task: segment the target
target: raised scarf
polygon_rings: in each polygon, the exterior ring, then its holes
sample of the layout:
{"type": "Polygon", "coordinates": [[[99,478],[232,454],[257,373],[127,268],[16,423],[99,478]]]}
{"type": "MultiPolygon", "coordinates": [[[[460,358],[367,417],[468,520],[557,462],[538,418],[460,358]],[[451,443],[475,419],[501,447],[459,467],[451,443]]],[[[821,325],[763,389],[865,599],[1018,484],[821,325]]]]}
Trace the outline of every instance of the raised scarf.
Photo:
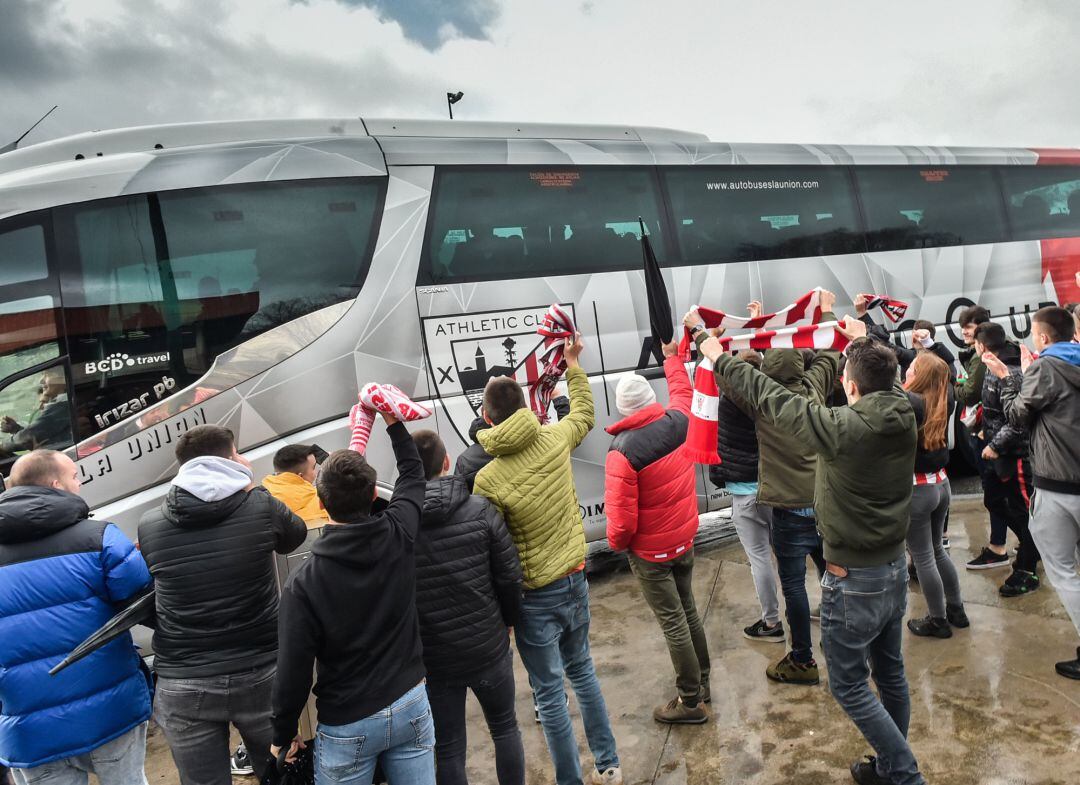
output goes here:
{"type": "MultiPolygon", "coordinates": [[[[686,440],[682,449],[685,456],[694,463],[715,464],[722,462],[718,454],[718,414],[719,394],[712,363],[707,357],[701,357],[694,374],[694,391],[686,440]]],[[[721,338],[720,341],[726,352],[735,353],[748,349],[763,351],[770,349],[830,349],[842,351],[848,343],[848,338],[836,330],[837,322],[819,323],[721,338]]]]}
{"type": "Polygon", "coordinates": [[[541,356],[542,369],[537,378],[529,387],[530,406],[542,424],[546,424],[550,420],[548,412],[555,388],[560,378],[565,374],[567,367],[564,355],[564,339],[576,336],[576,328],[571,315],[557,304],[552,304],[544,316],[537,333],[544,337],[544,352],[541,356]]]}
{"type": "Polygon", "coordinates": [[[353,406],[350,412],[350,426],[351,436],[348,449],[364,454],[377,413],[389,414],[402,421],[413,421],[425,418],[433,414],[430,409],[413,401],[402,391],[394,385],[370,383],[362,388],[359,394],[359,402],[353,406]]]}

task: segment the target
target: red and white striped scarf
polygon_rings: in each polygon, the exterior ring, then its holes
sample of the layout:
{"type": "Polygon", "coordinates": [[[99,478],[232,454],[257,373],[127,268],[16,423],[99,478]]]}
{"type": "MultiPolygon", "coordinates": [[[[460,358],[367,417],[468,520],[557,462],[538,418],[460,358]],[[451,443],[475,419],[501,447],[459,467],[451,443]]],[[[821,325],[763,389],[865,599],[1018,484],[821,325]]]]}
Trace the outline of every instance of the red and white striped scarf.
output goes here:
{"type": "Polygon", "coordinates": [[[359,402],[353,406],[350,412],[350,421],[351,437],[348,449],[364,454],[377,413],[390,414],[402,421],[413,421],[429,417],[432,413],[431,409],[413,401],[402,391],[394,385],[370,383],[362,388],[359,394],[359,402]]]}
{"type": "Polygon", "coordinates": [[[931,473],[915,473],[913,476],[913,485],[917,486],[926,485],[931,485],[940,484],[946,481],[947,477],[946,469],[942,467],[939,471],[931,473]]]}
{"type": "MultiPolygon", "coordinates": [[[[803,295],[790,305],[777,312],[756,317],[743,317],[731,315],[723,311],[700,306],[696,306],[707,328],[723,327],[727,329],[744,329],[759,330],[763,328],[775,328],[793,325],[808,318],[811,324],[816,324],[821,319],[820,296],[821,288],[818,287],[803,295]]],[[[688,361],[691,342],[689,328],[684,328],[684,333],[680,346],[680,355],[688,361]]]]}
{"type": "Polygon", "coordinates": [[[564,356],[564,339],[576,335],[576,328],[571,315],[557,304],[552,304],[544,316],[537,333],[544,337],[545,352],[540,359],[543,365],[538,377],[529,390],[530,406],[542,424],[548,423],[549,418],[548,411],[557,383],[566,371],[567,367],[564,356]]]}
{"type": "Polygon", "coordinates": [[[909,305],[905,302],[890,298],[886,295],[872,294],[863,294],[859,295],[867,300],[865,306],[868,310],[876,308],[880,308],[886,317],[894,323],[900,322],[906,314],[909,305]]]}
{"type": "MultiPolygon", "coordinates": [[[[683,449],[684,456],[695,463],[714,464],[721,462],[717,455],[719,394],[711,361],[703,356],[694,373],[694,393],[686,440],[683,449]]],[[[836,329],[838,322],[819,323],[720,338],[725,352],[736,353],[749,348],[763,351],[770,349],[829,349],[841,351],[848,345],[848,339],[836,329]]]]}

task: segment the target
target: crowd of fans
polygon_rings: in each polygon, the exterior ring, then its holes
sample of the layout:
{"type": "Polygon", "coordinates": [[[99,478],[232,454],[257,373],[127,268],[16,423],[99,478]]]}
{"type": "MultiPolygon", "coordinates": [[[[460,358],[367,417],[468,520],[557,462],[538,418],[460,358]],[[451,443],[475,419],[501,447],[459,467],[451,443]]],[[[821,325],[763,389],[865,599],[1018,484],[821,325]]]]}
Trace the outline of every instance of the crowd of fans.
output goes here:
{"type": "MultiPolygon", "coordinates": [[[[59,452],[38,449],[17,459],[0,505],[0,759],[21,785],[84,785],[92,772],[103,785],[144,784],[146,724],[152,715],[165,734],[183,785],[229,785],[231,725],[240,732],[255,776],[303,754],[314,736],[315,783],[388,781],[396,785],[466,783],[466,694],[473,691],[483,710],[495,751],[491,766],[500,785],[523,785],[526,774],[510,642],[525,666],[558,785],[623,783],[617,745],[590,652],[586,544],[569,457],[596,423],[578,335],[565,343],[567,395],[557,423],[541,426],[517,382],[503,376],[488,383],[472,445],[455,465],[437,432],[409,430],[384,413],[399,474],[389,503],[378,499],[376,472],[359,452],[290,445],[275,456],[275,473],[257,485],[229,430],[208,424],[186,432],[175,449],[180,468],[163,503],[142,516],[137,547],[114,525],[90,518],[73,460],[59,452]],[[54,677],[48,670],[117,611],[154,590],[155,683],[126,633],[54,677]],[[307,540],[312,554],[279,591],[272,555],[293,553],[307,540]],[[593,764],[583,771],[563,681],[574,690],[593,764]],[[318,727],[300,732],[313,687],[318,727]]],[[[761,615],[744,629],[747,639],[791,645],[765,672],[769,679],[795,685],[819,684],[812,620],[817,617],[830,690],[875,751],[850,767],[856,783],[925,783],[907,738],[911,707],[901,648],[909,572],[922,586],[929,615],[905,620],[914,635],[943,639],[970,625],[948,547],[950,449],[958,446],[980,473],[990,523],[989,542],[968,569],[1012,568],[999,591],[1008,598],[1040,590],[1039,560],[1080,634],[1080,318],[1064,308],[1044,307],[1032,317],[1034,352],[1011,343],[978,305],[962,312],[961,374],[929,323],[916,323],[910,351],[870,320],[861,297],[837,328],[850,342],[844,352],[777,349],[731,355],[693,309],[683,320],[699,351],[715,368],[721,459],[709,476],[733,495],[733,524],[749,559],[761,615]],[[805,589],[808,556],[822,585],[821,608],[811,609],[805,589]],[[1005,552],[1007,530],[1020,541],[1013,560],[1005,552]]],[[[700,724],[710,721],[710,651],[692,588],[697,512],[694,465],[681,448],[697,401],[675,342],[663,346],[668,406],[643,377],[628,373],[619,382],[605,470],[609,544],[623,552],[667,643],[674,672],[674,691],[652,714],[659,724],[700,724]]],[[[1080,649],[1056,671],[1080,680],[1080,649]]],[[[822,320],[833,320],[834,294],[821,292],[822,320]]]]}

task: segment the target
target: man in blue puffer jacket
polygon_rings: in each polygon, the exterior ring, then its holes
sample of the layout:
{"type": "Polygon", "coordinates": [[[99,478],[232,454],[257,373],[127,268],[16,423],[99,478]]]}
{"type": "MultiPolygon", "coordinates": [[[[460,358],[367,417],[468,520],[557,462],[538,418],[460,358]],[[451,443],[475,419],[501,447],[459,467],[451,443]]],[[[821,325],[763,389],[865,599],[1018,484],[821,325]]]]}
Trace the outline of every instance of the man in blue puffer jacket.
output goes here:
{"type": "Polygon", "coordinates": [[[51,785],[86,785],[89,771],[95,773],[102,785],[145,785],[144,763],[146,724],[151,712],[151,689],[130,635],[126,633],[53,677],[48,673],[63,657],[113,616],[121,606],[150,588],[151,578],[143,558],[130,540],[114,525],[89,519],[89,507],[79,496],[78,468],[70,458],[52,450],[36,450],[15,461],[7,490],[0,497],[0,638],[7,643],[0,650],[0,762],[13,769],[18,785],[31,785],[48,780],[51,785]]]}

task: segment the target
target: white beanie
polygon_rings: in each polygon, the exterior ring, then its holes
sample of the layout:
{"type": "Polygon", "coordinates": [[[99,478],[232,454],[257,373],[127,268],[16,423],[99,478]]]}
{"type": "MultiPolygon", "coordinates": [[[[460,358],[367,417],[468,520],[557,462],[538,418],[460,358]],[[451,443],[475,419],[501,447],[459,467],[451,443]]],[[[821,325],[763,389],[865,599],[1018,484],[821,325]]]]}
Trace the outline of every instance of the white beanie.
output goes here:
{"type": "Polygon", "coordinates": [[[616,405],[618,410],[623,416],[627,416],[639,410],[656,402],[656,395],[648,381],[635,373],[630,373],[622,377],[617,384],[616,393],[616,405]]]}

